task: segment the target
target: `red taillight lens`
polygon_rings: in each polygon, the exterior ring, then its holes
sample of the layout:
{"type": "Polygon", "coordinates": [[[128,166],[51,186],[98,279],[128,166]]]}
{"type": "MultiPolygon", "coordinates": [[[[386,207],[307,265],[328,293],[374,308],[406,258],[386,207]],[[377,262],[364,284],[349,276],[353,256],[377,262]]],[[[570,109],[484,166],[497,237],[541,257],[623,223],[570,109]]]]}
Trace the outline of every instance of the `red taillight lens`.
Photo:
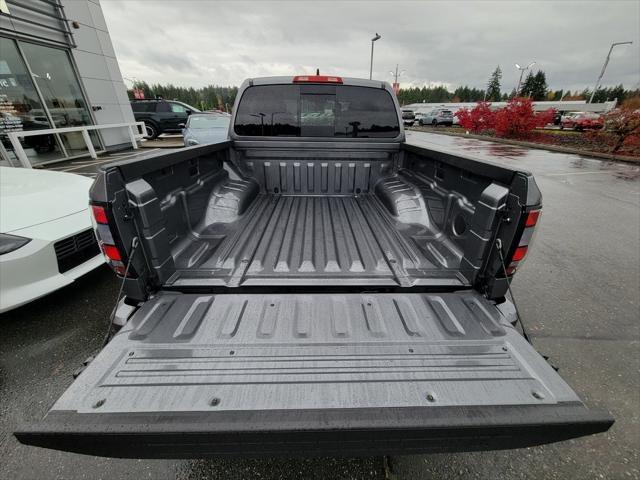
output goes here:
{"type": "Polygon", "coordinates": [[[519,246],[515,251],[513,255],[512,260],[513,262],[520,261],[525,258],[526,254],[527,254],[528,246],[519,246]]]}
{"type": "Polygon", "coordinates": [[[527,217],[525,223],[525,227],[533,227],[536,225],[541,213],[541,210],[534,210],[529,212],[528,211],[527,217]]]}
{"type": "Polygon", "coordinates": [[[108,222],[106,211],[104,207],[95,205],[92,205],[92,209],[93,215],[97,223],[105,225],[109,223],[108,222]]]}
{"type": "Polygon", "coordinates": [[[122,258],[120,253],[116,247],[114,245],[102,244],[101,246],[104,253],[110,260],[115,261],[122,261],[122,258]]]}
{"type": "Polygon", "coordinates": [[[300,76],[296,76],[292,79],[294,83],[331,83],[342,84],[343,82],[342,77],[333,76],[313,75],[304,75],[300,76]]]}

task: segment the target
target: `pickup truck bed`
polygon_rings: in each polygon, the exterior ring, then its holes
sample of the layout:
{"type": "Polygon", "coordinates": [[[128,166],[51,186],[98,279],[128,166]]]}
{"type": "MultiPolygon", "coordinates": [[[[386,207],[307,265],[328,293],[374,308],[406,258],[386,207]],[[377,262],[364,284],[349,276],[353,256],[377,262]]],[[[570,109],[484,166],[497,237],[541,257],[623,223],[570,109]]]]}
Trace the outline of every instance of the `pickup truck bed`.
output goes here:
{"type": "Polygon", "coordinates": [[[408,453],[513,448],[557,441],[607,430],[613,421],[608,414],[587,409],[575,393],[516,330],[513,305],[505,298],[508,284],[527,253],[541,209],[541,195],[531,174],[440,149],[405,143],[397,101],[388,85],[364,80],[303,77],[300,82],[285,77],[246,81],[238,96],[228,142],[189,148],[103,166],[90,192],[96,231],[110,264],[121,277],[126,295],[116,313],[121,329],[58,400],[41,423],[15,432],[23,443],[83,453],[123,457],[175,458],[223,455],[408,453]]]}
{"type": "Polygon", "coordinates": [[[158,169],[148,160],[151,172],[139,171],[138,165],[125,163],[110,173],[110,180],[124,186],[135,204],[151,255],[164,288],[198,287],[313,286],[443,287],[470,286],[481,267],[497,220],[498,211],[508,200],[509,188],[503,182],[523,183],[512,170],[498,169],[477,175],[471,171],[424,157],[423,150],[403,151],[393,144],[352,144],[342,152],[325,145],[297,143],[295,150],[236,144],[231,162],[225,144],[192,150],[190,160],[181,161],[186,153],[158,156],[158,169]]]}

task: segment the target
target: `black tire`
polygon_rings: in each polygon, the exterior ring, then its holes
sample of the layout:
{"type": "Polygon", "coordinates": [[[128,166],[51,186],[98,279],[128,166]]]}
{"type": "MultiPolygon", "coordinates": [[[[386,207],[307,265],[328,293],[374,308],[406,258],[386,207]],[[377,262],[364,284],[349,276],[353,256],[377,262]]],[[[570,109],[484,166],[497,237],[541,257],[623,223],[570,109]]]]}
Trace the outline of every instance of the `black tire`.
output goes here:
{"type": "Polygon", "coordinates": [[[564,130],[564,125],[560,124],[559,128],[561,129],[559,130],[564,130]]]}
{"type": "Polygon", "coordinates": [[[437,127],[438,125],[438,123],[436,119],[435,118],[432,122],[432,126],[437,127]]]}
{"type": "Polygon", "coordinates": [[[158,128],[154,123],[145,121],[145,134],[146,132],[145,138],[152,140],[156,138],[157,138],[160,133],[158,128]]]}

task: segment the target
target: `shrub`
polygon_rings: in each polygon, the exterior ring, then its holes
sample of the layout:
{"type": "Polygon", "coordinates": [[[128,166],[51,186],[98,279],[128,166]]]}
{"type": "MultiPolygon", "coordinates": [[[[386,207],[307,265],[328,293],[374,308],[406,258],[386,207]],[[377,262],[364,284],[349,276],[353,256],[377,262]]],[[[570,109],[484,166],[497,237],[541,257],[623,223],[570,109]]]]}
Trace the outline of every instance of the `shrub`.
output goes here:
{"type": "Polygon", "coordinates": [[[624,100],[622,104],[623,109],[624,107],[632,109],[640,109],[640,95],[635,95],[633,96],[628,98],[624,100]]]}
{"type": "Polygon", "coordinates": [[[616,152],[624,146],[627,146],[634,150],[640,145],[640,109],[625,105],[608,113],[604,116],[605,128],[615,139],[611,151],[616,152]]]}
{"type": "Polygon", "coordinates": [[[556,109],[550,108],[540,112],[536,112],[535,117],[536,115],[536,127],[543,127],[549,124],[553,123],[557,113],[556,109]]]}
{"type": "Polygon", "coordinates": [[[541,127],[552,121],[555,114],[555,110],[551,109],[536,114],[533,110],[532,101],[528,98],[517,97],[512,99],[508,102],[507,106],[495,112],[494,128],[496,136],[503,137],[520,138],[529,136],[532,131],[537,127],[541,127]]]}
{"type": "Polygon", "coordinates": [[[475,133],[479,133],[485,130],[489,130],[494,128],[494,120],[495,114],[490,107],[490,103],[484,102],[479,102],[472,110],[461,109],[456,112],[456,116],[458,117],[460,124],[465,130],[475,133]]]}

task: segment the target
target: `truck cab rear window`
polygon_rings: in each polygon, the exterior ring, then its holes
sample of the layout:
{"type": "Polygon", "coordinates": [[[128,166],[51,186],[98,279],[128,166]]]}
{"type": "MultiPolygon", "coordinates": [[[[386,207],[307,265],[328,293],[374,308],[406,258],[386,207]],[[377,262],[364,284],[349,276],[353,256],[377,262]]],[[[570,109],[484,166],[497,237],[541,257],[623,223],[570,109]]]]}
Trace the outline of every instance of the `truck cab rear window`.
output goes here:
{"type": "Polygon", "coordinates": [[[242,136],[329,137],[358,138],[393,138],[399,135],[400,131],[395,105],[391,96],[387,91],[375,88],[339,85],[267,85],[250,87],[244,93],[240,101],[234,127],[235,133],[242,136]]]}

